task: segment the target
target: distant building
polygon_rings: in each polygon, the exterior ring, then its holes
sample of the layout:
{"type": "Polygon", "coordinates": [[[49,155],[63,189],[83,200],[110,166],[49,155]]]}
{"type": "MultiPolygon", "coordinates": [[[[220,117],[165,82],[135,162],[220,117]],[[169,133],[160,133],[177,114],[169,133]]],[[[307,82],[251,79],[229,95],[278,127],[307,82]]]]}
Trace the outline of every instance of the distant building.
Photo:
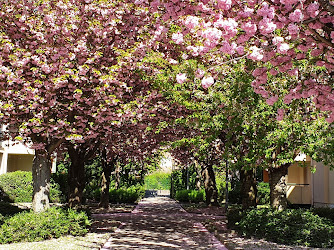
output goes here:
{"type": "MultiPolygon", "coordinates": [[[[300,154],[295,158],[295,163],[290,166],[288,170],[287,181],[288,188],[287,193],[287,197],[289,201],[293,204],[310,205],[316,207],[326,206],[330,207],[334,207],[334,171],[331,171],[328,166],[326,166],[322,163],[317,162],[313,160],[309,157],[304,154],[300,154]],[[315,167],[316,171],[312,174],[311,168],[315,167]]],[[[264,170],[264,181],[267,182],[269,181],[268,177],[268,173],[264,170]]]]}
{"type": "MultiPolygon", "coordinates": [[[[32,165],[35,152],[22,143],[17,141],[7,140],[1,139],[1,134],[5,129],[5,125],[0,125],[0,174],[4,174],[8,172],[12,172],[20,170],[23,171],[32,171],[32,165]]],[[[54,173],[55,170],[56,162],[54,159],[52,169],[54,173]]]]}
{"type": "MultiPolygon", "coordinates": [[[[21,143],[20,142],[16,142],[9,140],[0,140],[0,175],[9,172],[13,172],[18,170],[27,171],[31,171],[32,167],[32,163],[34,155],[34,150],[30,149],[21,143]]],[[[5,130],[5,125],[0,125],[0,133],[5,130]]]]}

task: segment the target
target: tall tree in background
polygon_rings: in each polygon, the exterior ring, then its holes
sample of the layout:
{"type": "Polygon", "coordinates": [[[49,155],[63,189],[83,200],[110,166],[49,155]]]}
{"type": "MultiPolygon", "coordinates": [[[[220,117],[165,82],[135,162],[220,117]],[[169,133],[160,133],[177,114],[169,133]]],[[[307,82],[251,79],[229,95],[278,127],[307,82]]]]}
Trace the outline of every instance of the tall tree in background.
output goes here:
{"type": "Polygon", "coordinates": [[[117,121],[120,115],[116,112],[121,104],[133,98],[132,92],[146,87],[147,83],[137,82],[135,77],[131,77],[135,70],[135,55],[131,61],[126,56],[131,57],[130,52],[139,56],[141,52],[140,45],[141,37],[145,32],[144,27],[147,15],[146,10],[127,2],[122,1],[110,3],[98,1],[68,1],[64,2],[52,1],[2,1],[0,12],[1,19],[0,30],[0,90],[1,94],[0,105],[1,110],[0,114],[2,122],[8,124],[15,129],[12,134],[16,139],[31,140],[36,151],[36,155],[33,166],[34,186],[34,195],[33,204],[34,211],[41,211],[48,207],[48,201],[50,170],[50,163],[49,156],[64,140],[75,140],[80,142],[98,137],[100,130],[100,124],[107,120],[117,121]]]}

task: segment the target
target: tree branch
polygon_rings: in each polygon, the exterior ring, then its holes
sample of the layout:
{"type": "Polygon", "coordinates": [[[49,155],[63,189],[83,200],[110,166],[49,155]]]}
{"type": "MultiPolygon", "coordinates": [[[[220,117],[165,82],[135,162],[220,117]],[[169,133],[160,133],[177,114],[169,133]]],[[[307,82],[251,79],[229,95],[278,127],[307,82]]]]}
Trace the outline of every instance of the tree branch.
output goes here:
{"type": "Polygon", "coordinates": [[[334,48],[334,44],[330,42],[330,41],[325,38],[321,36],[314,30],[310,28],[308,28],[309,32],[310,30],[312,34],[316,36],[317,40],[318,39],[329,46],[333,48],[334,48]]]}
{"type": "Polygon", "coordinates": [[[334,6],[330,4],[330,1],[328,0],[320,0],[318,1],[322,8],[323,8],[332,14],[334,14],[334,6]]]}

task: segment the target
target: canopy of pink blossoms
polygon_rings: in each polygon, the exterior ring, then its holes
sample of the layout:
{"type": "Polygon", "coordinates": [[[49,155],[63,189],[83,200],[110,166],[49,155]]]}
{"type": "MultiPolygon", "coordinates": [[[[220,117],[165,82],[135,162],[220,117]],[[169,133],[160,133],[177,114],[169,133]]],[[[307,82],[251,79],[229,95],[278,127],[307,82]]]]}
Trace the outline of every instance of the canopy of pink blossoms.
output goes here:
{"type": "MultiPolygon", "coordinates": [[[[290,103],[293,99],[306,98],[312,98],[318,108],[327,113],[327,121],[334,122],[334,93],[333,89],[334,61],[334,2],[327,0],[314,1],[300,0],[253,0],[249,1],[231,0],[206,0],[198,1],[177,0],[165,1],[155,0],[151,2],[140,1],[140,4],[147,4],[151,11],[162,13],[156,21],[159,30],[167,30],[172,25],[178,25],[181,29],[170,33],[166,32],[161,38],[167,42],[172,40],[181,51],[186,51],[182,58],[195,58],[204,59],[212,65],[220,65],[236,61],[240,58],[248,58],[258,64],[258,68],[252,73],[255,78],[253,85],[254,90],[265,98],[272,104],[278,100],[274,77],[278,79],[287,78],[289,93],[284,96],[284,103],[290,103]],[[207,59],[206,55],[210,55],[211,61],[207,59]]],[[[210,85],[204,80],[205,88],[210,85]]]]}

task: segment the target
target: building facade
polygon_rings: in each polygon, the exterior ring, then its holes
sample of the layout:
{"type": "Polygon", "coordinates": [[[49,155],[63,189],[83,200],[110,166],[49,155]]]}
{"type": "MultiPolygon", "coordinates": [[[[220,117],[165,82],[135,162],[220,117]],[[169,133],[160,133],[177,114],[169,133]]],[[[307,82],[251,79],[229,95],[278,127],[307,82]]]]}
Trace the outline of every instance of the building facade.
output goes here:
{"type": "MultiPolygon", "coordinates": [[[[34,150],[30,149],[22,143],[9,140],[0,140],[0,175],[8,172],[12,172],[20,170],[25,171],[31,171],[32,167],[32,164],[34,156],[34,150]]],[[[5,130],[5,125],[0,125],[0,133],[5,130]]]]}
{"type": "MultiPolygon", "coordinates": [[[[295,163],[290,166],[288,170],[287,181],[288,188],[287,191],[287,195],[288,201],[293,204],[308,205],[316,207],[321,207],[325,206],[334,208],[334,172],[327,166],[320,162],[316,162],[309,157],[304,154],[300,154],[295,158],[295,163]],[[315,172],[310,170],[315,169],[315,172]]],[[[268,175],[266,171],[264,171],[264,181],[268,183],[268,175]]]]}

